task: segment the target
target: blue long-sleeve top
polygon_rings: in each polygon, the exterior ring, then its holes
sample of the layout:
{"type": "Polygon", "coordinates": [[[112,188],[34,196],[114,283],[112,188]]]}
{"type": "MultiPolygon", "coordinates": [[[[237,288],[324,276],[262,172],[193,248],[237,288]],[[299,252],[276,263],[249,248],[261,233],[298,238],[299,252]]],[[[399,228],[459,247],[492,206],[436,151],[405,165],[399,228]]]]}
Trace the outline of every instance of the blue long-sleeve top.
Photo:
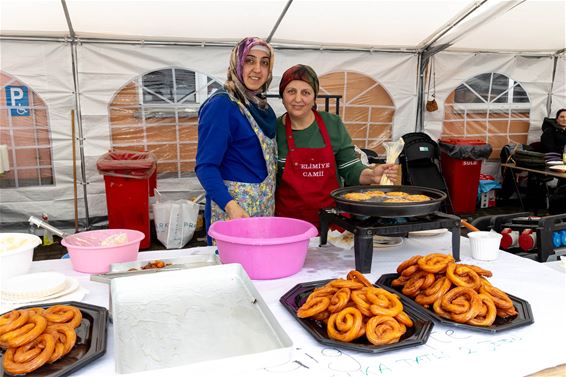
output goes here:
{"type": "Polygon", "coordinates": [[[205,217],[210,217],[210,199],[223,209],[229,201],[233,199],[223,181],[227,180],[251,183],[260,183],[267,177],[267,171],[262,150],[258,139],[247,119],[240,110],[237,104],[230,100],[225,92],[212,97],[203,104],[199,110],[198,141],[198,146],[195,171],[200,182],[207,194],[205,217]]]}

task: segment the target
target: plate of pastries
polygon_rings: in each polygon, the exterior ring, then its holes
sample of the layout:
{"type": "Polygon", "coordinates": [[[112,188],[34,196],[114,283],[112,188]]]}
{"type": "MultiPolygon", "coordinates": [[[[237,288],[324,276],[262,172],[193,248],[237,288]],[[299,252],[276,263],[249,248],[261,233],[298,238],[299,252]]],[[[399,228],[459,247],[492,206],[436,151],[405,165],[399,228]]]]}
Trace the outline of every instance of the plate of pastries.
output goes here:
{"type": "Polygon", "coordinates": [[[425,344],[433,326],[432,321],[421,313],[417,305],[388,288],[373,284],[357,271],[353,270],[344,277],[298,284],[281,297],[280,301],[299,323],[320,343],[335,347],[370,353],[379,353],[425,344]]]}
{"type": "Polygon", "coordinates": [[[533,324],[534,320],[530,305],[527,301],[507,293],[498,288],[489,281],[493,272],[471,264],[457,263],[451,255],[438,253],[431,253],[426,255],[416,255],[402,262],[398,265],[396,273],[386,274],[379,278],[378,283],[393,289],[401,295],[411,300],[423,308],[430,317],[442,324],[464,328],[476,331],[493,333],[533,324]]]}
{"type": "Polygon", "coordinates": [[[7,312],[0,315],[0,346],[2,350],[2,357],[1,361],[3,376],[23,375],[28,376],[64,376],[68,375],[101,356],[106,352],[107,323],[107,309],[89,304],[71,301],[54,304],[49,304],[21,307],[7,312]]]}

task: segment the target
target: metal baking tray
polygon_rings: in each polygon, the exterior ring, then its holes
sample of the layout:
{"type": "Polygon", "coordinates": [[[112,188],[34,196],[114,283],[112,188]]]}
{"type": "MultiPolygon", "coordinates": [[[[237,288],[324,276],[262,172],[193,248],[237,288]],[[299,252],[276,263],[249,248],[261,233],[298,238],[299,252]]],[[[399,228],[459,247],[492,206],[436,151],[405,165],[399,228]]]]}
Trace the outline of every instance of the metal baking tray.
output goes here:
{"type": "MultiPolygon", "coordinates": [[[[80,309],[83,316],[80,326],[76,328],[77,339],[75,345],[68,354],[59,360],[51,364],[46,364],[32,372],[25,374],[26,377],[57,377],[70,375],[95,360],[104,355],[106,351],[107,341],[107,325],[108,313],[107,309],[102,307],[74,301],[69,301],[65,302],[58,302],[57,305],[71,305],[80,309]]],[[[47,308],[56,304],[34,304],[16,308],[21,309],[33,307],[38,307],[47,308]]],[[[4,377],[10,377],[11,375],[5,372],[2,367],[2,361],[0,358],[0,375],[4,377]]]]}
{"type": "Polygon", "coordinates": [[[128,373],[190,365],[202,362],[218,362],[229,357],[235,369],[239,360],[246,360],[244,364],[260,368],[287,362],[290,358],[292,342],[271,312],[240,264],[227,264],[188,270],[172,271],[162,274],[139,275],[124,279],[113,279],[111,283],[116,369],[117,373],[128,373]]]}
{"type": "Polygon", "coordinates": [[[477,332],[496,333],[529,325],[534,323],[534,319],[530,304],[525,300],[512,295],[508,293],[507,294],[513,303],[519,315],[509,318],[505,318],[497,317],[493,324],[488,327],[458,323],[442,317],[436,314],[432,309],[428,309],[418,304],[410,298],[402,294],[401,287],[391,287],[391,282],[399,276],[397,273],[383,274],[376,283],[388,287],[401,296],[413,302],[418,306],[420,311],[433,320],[447,326],[462,328],[477,332]]]}
{"type": "MultiPolygon", "coordinates": [[[[405,311],[409,317],[413,320],[414,324],[413,328],[407,328],[407,332],[402,336],[399,342],[393,344],[377,346],[372,344],[364,337],[359,338],[352,342],[348,343],[335,340],[328,337],[326,326],[323,322],[307,318],[303,319],[296,316],[297,311],[303,304],[315,288],[323,286],[332,279],[302,283],[298,284],[282,296],[280,301],[283,305],[293,316],[319,343],[334,347],[369,353],[381,353],[398,350],[425,344],[433,328],[433,324],[429,317],[423,315],[417,305],[406,297],[400,296],[405,311]]],[[[390,288],[381,286],[380,288],[393,292],[390,288]]]]}
{"type": "Polygon", "coordinates": [[[91,280],[99,282],[108,283],[114,278],[150,274],[167,271],[196,268],[217,265],[221,264],[219,257],[214,253],[209,254],[198,254],[172,258],[161,258],[150,260],[142,260],[130,262],[110,264],[110,269],[108,273],[91,275],[91,280]],[[162,268],[156,268],[143,270],[142,267],[155,260],[166,262],[166,266],[162,268]]]}

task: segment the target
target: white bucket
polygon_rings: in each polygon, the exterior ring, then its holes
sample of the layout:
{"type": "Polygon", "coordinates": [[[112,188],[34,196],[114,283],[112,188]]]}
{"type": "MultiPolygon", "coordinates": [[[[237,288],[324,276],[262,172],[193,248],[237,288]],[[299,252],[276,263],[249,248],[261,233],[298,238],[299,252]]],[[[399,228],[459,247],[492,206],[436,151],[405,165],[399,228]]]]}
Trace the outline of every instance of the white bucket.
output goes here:
{"type": "Polygon", "coordinates": [[[497,259],[499,251],[502,235],[496,232],[492,231],[478,231],[468,233],[468,237],[470,241],[471,250],[473,258],[477,260],[487,261],[491,261],[497,259]]]}

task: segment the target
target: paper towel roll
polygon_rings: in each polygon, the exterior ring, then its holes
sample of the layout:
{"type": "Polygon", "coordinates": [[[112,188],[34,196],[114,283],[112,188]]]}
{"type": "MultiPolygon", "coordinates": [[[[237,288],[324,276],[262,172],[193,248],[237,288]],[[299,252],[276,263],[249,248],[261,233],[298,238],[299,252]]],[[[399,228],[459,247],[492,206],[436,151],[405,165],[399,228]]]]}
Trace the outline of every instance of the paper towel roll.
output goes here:
{"type": "Polygon", "coordinates": [[[4,171],[8,171],[10,170],[9,161],[8,150],[8,146],[4,144],[0,144],[0,173],[3,173],[4,171]]]}

